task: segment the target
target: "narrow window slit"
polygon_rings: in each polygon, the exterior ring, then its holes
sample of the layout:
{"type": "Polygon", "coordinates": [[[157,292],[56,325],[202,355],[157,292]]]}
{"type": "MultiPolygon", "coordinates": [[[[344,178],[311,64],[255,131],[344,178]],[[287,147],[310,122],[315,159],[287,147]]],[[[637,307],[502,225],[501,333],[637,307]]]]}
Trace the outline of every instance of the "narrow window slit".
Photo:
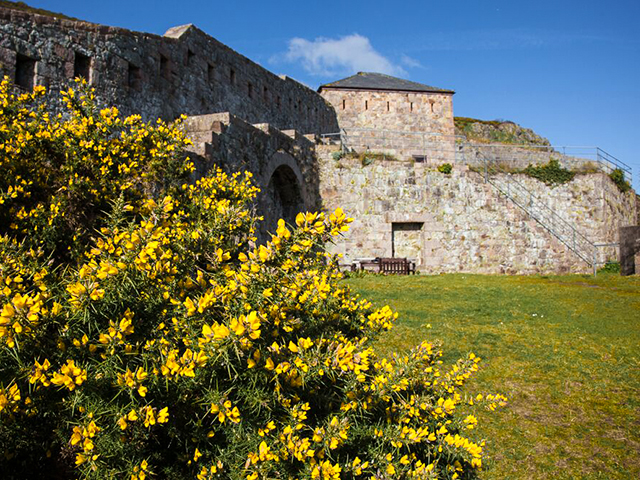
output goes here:
{"type": "Polygon", "coordinates": [[[74,59],[74,78],[82,77],[88,81],[90,80],[91,68],[91,57],[90,57],[79,52],[75,52],[74,59]]]}

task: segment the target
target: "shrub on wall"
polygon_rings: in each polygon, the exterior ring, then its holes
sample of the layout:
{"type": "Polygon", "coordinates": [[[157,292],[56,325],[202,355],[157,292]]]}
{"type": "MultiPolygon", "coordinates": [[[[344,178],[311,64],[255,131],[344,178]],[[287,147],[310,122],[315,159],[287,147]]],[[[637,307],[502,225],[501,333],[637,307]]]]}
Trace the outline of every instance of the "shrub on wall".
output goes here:
{"type": "Polygon", "coordinates": [[[573,179],[576,173],[564,168],[560,165],[559,161],[555,159],[551,159],[546,165],[535,165],[537,166],[530,165],[522,172],[529,176],[537,179],[548,185],[554,185],[567,183],[573,179]]]}
{"type": "Polygon", "coordinates": [[[248,175],[229,175],[217,170],[191,184],[185,179],[194,166],[178,152],[187,141],[175,125],[141,123],[137,116],[121,120],[115,109],[97,110],[87,90],[65,92],[70,114],[64,119],[47,115],[41,90],[17,98],[9,94],[6,80],[0,89],[0,170],[0,283],[0,470],[5,478],[243,478],[475,478],[482,463],[483,444],[470,438],[477,421],[473,415],[461,415],[461,403],[483,404],[491,410],[505,401],[500,395],[463,399],[460,388],[479,365],[473,353],[448,370],[440,366],[441,351],[426,341],[407,354],[388,359],[378,358],[370,343],[377,333],[390,329],[396,316],[388,307],[377,309],[342,286],[334,260],[321,251],[322,244],[347,229],[350,220],[343,212],[299,214],[293,227],[281,221],[268,244],[254,247],[256,219],[251,210],[256,191],[248,175]]]}
{"type": "Polygon", "coordinates": [[[631,189],[630,183],[626,181],[624,173],[620,168],[616,168],[608,175],[616,185],[621,192],[625,193],[631,189]]]}
{"type": "Polygon", "coordinates": [[[447,175],[449,175],[452,171],[453,168],[451,164],[450,163],[446,163],[439,166],[438,167],[438,171],[447,175]]]}

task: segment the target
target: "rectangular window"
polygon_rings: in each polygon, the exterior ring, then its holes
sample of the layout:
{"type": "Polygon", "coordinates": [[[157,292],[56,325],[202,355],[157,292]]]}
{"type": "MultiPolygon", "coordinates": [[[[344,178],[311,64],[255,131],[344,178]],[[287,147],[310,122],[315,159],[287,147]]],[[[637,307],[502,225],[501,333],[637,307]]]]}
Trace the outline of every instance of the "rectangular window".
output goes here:
{"type": "Polygon", "coordinates": [[[15,84],[23,89],[31,91],[33,89],[35,80],[35,67],[36,61],[29,57],[17,53],[16,61],[15,76],[15,84]]]}
{"type": "Polygon", "coordinates": [[[195,55],[195,53],[189,49],[187,49],[185,60],[185,64],[188,66],[192,65],[195,55]]]}
{"type": "Polygon", "coordinates": [[[235,85],[236,81],[236,74],[234,69],[232,67],[230,70],[230,74],[229,78],[230,82],[231,85],[235,85]]]}
{"type": "Polygon", "coordinates": [[[387,111],[390,111],[390,103],[388,100],[386,103],[387,109],[387,111]]]}
{"type": "Polygon", "coordinates": [[[207,73],[207,77],[209,82],[214,82],[215,80],[215,69],[213,65],[212,64],[208,64],[207,73]]]}
{"type": "Polygon", "coordinates": [[[168,58],[161,54],[160,57],[160,72],[161,76],[167,80],[171,80],[171,67],[170,62],[168,58]]]}
{"type": "Polygon", "coordinates": [[[268,89],[265,85],[265,87],[263,87],[263,99],[265,103],[268,102],[268,89]]]}
{"type": "Polygon", "coordinates": [[[248,97],[251,98],[253,97],[253,86],[251,82],[248,82],[247,85],[247,89],[248,97]]]}
{"type": "Polygon", "coordinates": [[[281,99],[279,95],[277,96],[276,97],[276,104],[279,109],[281,106],[281,99]]]}
{"type": "Polygon", "coordinates": [[[342,104],[342,110],[345,110],[346,104],[346,100],[343,99],[342,104]]]}
{"type": "Polygon", "coordinates": [[[422,155],[414,155],[412,156],[413,160],[417,163],[424,163],[426,160],[426,156],[422,155]]]}
{"type": "Polygon", "coordinates": [[[91,59],[90,57],[79,52],[75,52],[74,63],[74,78],[82,77],[88,81],[90,80],[91,66],[91,59]]]}
{"type": "Polygon", "coordinates": [[[413,112],[413,102],[410,102],[410,111],[413,112]]]}
{"type": "Polygon", "coordinates": [[[365,110],[368,110],[368,102],[369,101],[365,100],[365,110]]]}
{"type": "Polygon", "coordinates": [[[141,83],[142,78],[141,69],[137,66],[129,62],[128,67],[128,87],[135,89],[140,89],[142,81],[141,83]]]}

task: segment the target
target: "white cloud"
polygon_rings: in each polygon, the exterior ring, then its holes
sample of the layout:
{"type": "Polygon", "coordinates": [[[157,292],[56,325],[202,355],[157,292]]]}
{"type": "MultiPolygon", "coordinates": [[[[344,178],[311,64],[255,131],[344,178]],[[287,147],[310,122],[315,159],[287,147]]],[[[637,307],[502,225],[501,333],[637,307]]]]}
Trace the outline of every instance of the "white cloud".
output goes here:
{"type": "Polygon", "coordinates": [[[397,75],[406,75],[406,71],[400,66],[395,64],[374,49],[368,38],[358,34],[353,34],[335,39],[319,37],[312,41],[301,38],[294,38],[289,41],[289,47],[283,59],[289,62],[301,62],[302,66],[309,74],[321,76],[333,76],[341,74],[351,74],[361,71],[366,71],[397,75]]]}
{"type": "Polygon", "coordinates": [[[402,54],[400,60],[402,64],[409,68],[424,68],[422,64],[417,60],[405,54],[402,54]]]}

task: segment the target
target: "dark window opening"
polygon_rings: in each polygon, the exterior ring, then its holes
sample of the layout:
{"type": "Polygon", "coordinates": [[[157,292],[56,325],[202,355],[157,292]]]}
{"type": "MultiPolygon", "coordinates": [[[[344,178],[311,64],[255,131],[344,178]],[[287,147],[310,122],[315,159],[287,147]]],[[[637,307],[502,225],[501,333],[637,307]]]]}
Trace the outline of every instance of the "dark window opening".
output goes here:
{"type": "Polygon", "coordinates": [[[413,112],[413,102],[410,102],[410,111],[413,112]]]}
{"type": "Polygon", "coordinates": [[[368,110],[368,102],[369,101],[365,100],[365,110],[368,110]]]}
{"type": "Polygon", "coordinates": [[[263,87],[263,99],[266,103],[268,100],[268,89],[265,85],[265,87],[263,87]]]}
{"type": "Polygon", "coordinates": [[[276,96],[276,104],[279,109],[281,106],[281,100],[280,96],[276,96]]]}
{"type": "Polygon", "coordinates": [[[413,158],[416,163],[424,163],[426,160],[426,156],[424,155],[412,155],[413,158]]]}
{"type": "Polygon", "coordinates": [[[387,111],[390,111],[390,102],[387,101],[387,111]]]}
{"type": "Polygon", "coordinates": [[[251,82],[248,82],[247,85],[247,89],[248,97],[251,98],[253,97],[253,86],[251,82]]]}
{"type": "Polygon", "coordinates": [[[193,61],[194,56],[195,58],[195,53],[189,49],[187,49],[185,60],[185,64],[188,66],[192,65],[193,61]]]}
{"type": "Polygon", "coordinates": [[[160,55],[160,73],[162,77],[168,80],[171,78],[171,67],[169,59],[163,55],[160,55]]]}
{"type": "Polygon", "coordinates": [[[233,85],[235,85],[236,80],[236,76],[235,71],[234,69],[230,69],[230,75],[229,80],[230,78],[230,83],[233,85]]]}
{"type": "Polygon", "coordinates": [[[141,69],[135,65],[129,62],[128,67],[128,87],[135,89],[140,89],[142,81],[142,76],[141,69]]]}
{"type": "Polygon", "coordinates": [[[35,68],[36,61],[29,57],[17,53],[16,61],[15,78],[15,84],[24,89],[28,90],[32,90],[34,86],[35,68]]]}
{"type": "Polygon", "coordinates": [[[214,82],[215,78],[215,69],[213,65],[212,64],[208,64],[207,73],[207,77],[209,82],[214,82]]]}
{"type": "Polygon", "coordinates": [[[346,100],[343,99],[342,104],[342,109],[344,110],[346,106],[346,100]]]}
{"type": "Polygon", "coordinates": [[[75,52],[74,63],[74,78],[81,77],[87,80],[90,80],[91,66],[91,59],[90,57],[79,52],[75,52]]]}

